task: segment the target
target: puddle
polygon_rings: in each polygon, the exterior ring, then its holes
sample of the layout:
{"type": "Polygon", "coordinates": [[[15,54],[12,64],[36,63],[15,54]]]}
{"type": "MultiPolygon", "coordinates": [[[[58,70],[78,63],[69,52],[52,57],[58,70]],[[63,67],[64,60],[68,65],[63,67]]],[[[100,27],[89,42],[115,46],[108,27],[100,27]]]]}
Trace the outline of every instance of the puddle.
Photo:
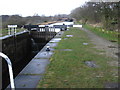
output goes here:
{"type": "Polygon", "coordinates": [[[88,45],[88,43],[83,43],[83,45],[88,45]]]}
{"type": "Polygon", "coordinates": [[[61,51],[74,51],[71,49],[61,49],[61,51]]]}
{"type": "Polygon", "coordinates": [[[116,48],[118,47],[112,46],[107,46],[110,48],[116,48]]]}
{"type": "Polygon", "coordinates": [[[73,37],[73,35],[66,35],[66,37],[73,37]]]}
{"type": "Polygon", "coordinates": [[[50,41],[51,42],[58,42],[62,39],[60,38],[55,38],[50,41]]]}
{"type": "Polygon", "coordinates": [[[69,38],[64,38],[64,40],[67,40],[69,38]]]}
{"type": "Polygon", "coordinates": [[[119,84],[118,86],[118,83],[106,83],[105,86],[105,88],[118,88],[119,84]]]}
{"type": "Polygon", "coordinates": [[[90,67],[94,67],[95,68],[99,66],[97,65],[96,65],[94,61],[85,61],[85,64],[90,67]]]}

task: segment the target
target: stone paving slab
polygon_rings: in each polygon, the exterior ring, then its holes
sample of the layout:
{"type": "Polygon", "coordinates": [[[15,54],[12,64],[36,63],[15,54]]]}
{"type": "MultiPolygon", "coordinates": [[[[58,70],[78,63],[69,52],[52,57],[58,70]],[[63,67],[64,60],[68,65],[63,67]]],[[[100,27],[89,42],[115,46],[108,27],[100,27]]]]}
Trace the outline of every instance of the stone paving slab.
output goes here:
{"type": "Polygon", "coordinates": [[[49,42],[53,43],[60,42],[61,38],[54,38],[49,42]]]}
{"type": "Polygon", "coordinates": [[[53,52],[51,52],[47,51],[49,52],[45,51],[44,52],[40,52],[33,58],[40,58],[38,59],[42,58],[49,59],[53,54],[53,52]]]}
{"type": "Polygon", "coordinates": [[[51,47],[56,47],[58,43],[47,43],[49,44],[45,44],[51,47]]]}
{"type": "MultiPolygon", "coordinates": [[[[52,52],[56,50],[52,47],[50,47],[50,51],[47,51],[48,52],[52,52]]],[[[46,52],[46,49],[47,48],[45,48],[40,51],[45,52],[46,52]]],[[[46,46],[47,46],[47,45],[46,44],[46,46]]]]}
{"type": "Polygon", "coordinates": [[[71,49],[62,49],[59,51],[74,51],[71,49]]]}
{"type": "MultiPolygon", "coordinates": [[[[34,88],[38,86],[36,85],[40,82],[38,81],[43,77],[39,75],[18,75],[15,79],[15,87],[18,88],[34,88]]],[[[10,88],[10,87],[11,86],[7,87],[10,88]]],[[[7,88],[7,90],[8,90],[8,89],[7,88]]]]}
{"type": "Polygon", "coordinates": [[[85,64],[90,67],[96,68],[99,67],[99,66],[95,64],[95,61],[85,61],[85,64]]]}
{"type": "Polygon", "coordinates": [[[50,62],[48,59],[32,59],[32,61],[22,70],[20,74],[44,74],[46,67],[50,62]]]}

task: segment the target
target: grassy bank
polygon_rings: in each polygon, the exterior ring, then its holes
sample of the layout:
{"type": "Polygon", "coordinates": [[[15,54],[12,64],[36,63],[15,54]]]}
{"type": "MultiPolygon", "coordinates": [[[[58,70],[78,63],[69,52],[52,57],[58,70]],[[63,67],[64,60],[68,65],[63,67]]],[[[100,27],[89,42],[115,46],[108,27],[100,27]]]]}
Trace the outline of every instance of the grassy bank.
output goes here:
{"type": "Polygon", "coordinates": [[[117,70],[118,67],[113,65],[113,66],[108,63],[109,62],[113,62],[114,60],[114,59],[106,57],[107,56],[101,55],[99,54],[104,51],[97,50],[94,48],[93,48],[94,46],[90,41],[85,32],[80,30],[80,29],[75,28],[71,28],[71,30],[65,32],[62,38],[62,40],[55,49],[55,53],[51,58],[50,60],[51,62],[47,68],[47,71],[43,79],[39,82],[38,87],[39,88],[101,88],[105,87],[105,84],[111,82],[117,82],[118,79],[117,70]],[[95,68],[87,66],[85,63],[85,61],[94,61],[98,67],[95,68]],[[66,35],[73,35],[73,37],[69,37],[68,39],[63,39],[66,38],[66,35]],[[73,51],[63,51],[63,49],[70,49],[73,51]],[[88,45],[83,45],[83,43],[88,43],[88,45]]]}
{"type": "Polygon", "coordinates": [[[119,33],[115,31],[105,30],[101,27],[94,27],[87,24],[85,25],[83,25],[83,27],[90,30],[96,34],[106,39],[114,42],[118,42],[118,35],[119,33]]]}

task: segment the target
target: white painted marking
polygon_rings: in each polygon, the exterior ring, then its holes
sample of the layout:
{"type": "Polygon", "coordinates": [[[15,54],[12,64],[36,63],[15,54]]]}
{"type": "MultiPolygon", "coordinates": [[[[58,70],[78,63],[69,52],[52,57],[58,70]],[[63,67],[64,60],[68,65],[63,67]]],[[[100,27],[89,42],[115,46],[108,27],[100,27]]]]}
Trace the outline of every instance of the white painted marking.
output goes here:
{"type": "Polygon", "coordinates": [[[73,25],[73,27],[82,27],[82,25],[73,25]]]}

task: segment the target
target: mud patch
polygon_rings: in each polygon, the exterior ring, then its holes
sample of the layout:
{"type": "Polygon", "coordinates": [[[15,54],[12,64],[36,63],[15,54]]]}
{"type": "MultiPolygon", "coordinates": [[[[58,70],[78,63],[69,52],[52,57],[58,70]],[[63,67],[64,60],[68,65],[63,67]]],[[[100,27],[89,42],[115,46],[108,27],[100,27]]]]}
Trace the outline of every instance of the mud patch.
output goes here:
{"type": "Polygon", "coordinates": [[[118,47],[112,46],[108,46],[108,48],[116,48],[118,47]]]}
{"type": "Polygon", "coordinates": [[[114,66],[118,67],[118,61],[111,61],[107,62],[110,66],[114,66]]]}
{"type": "Polygon", "coordinates": [[[120,56],[120,52],[116,53],[115,54],[115,55],[120,56]]]}
{"type": "Polygon", "coordinates": [[[118,42],[115,40],[108,40],[112,42],[118,42]]]}
{"type": "Polygon", "coordinates": [[[112,72],[112,76],[116,77],[117,79],[119,76],[118,69],[114,69],[110,72],[112,72]]]}
{"type": "Polygon", "coordinates": [[[106,53],[99,53],[99,55],[104,55],[106,53]]]}

